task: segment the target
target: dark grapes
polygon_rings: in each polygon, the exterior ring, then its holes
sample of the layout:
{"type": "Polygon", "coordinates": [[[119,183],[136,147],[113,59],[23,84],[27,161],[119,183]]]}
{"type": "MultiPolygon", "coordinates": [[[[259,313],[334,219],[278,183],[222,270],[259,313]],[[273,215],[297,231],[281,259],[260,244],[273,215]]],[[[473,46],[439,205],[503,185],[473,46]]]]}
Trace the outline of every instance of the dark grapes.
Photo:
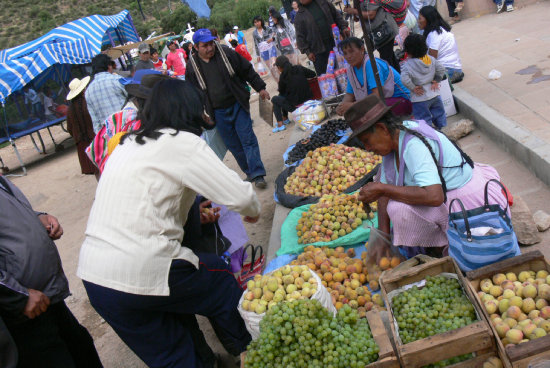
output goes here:
{"type": "Polygon", "coordinates": [[[366,319],[359,319],[357,312],[347,305],[341,308],[335,317],[315,299],[279,303],[270,309],[260,323],[260,337],[250,343],[244,363],[247,368],[286,367],[339,368],[362,368],[378,359],[379,348],[374,341],[366,319]]]}
{"type": "Polygon", "coordinates": [[[336,143],[342,138],[336,134],[340,131],[348,129],[348,125],[342,118],[337,120],[331,120],[322,125],[322,126],[308,137],[301,140],[296,143],[293,149],[289,152],[288,157],[285,163],[290,164],[304,159],[309,151],[313,151],[317,148],[330,145],[332,143],[336,143]]]}
{"type": "Polygon", "coordinates": [[[424,287],[420,289],[415,286],[394,297],[392,301],[392,310],[398,326],[398,332],[404,345],[405,344],[434,335],[469,325],[477,320],[473,306],[463,292],[458,280],[441,276],[432,277],[428,276],[424,287]]]}

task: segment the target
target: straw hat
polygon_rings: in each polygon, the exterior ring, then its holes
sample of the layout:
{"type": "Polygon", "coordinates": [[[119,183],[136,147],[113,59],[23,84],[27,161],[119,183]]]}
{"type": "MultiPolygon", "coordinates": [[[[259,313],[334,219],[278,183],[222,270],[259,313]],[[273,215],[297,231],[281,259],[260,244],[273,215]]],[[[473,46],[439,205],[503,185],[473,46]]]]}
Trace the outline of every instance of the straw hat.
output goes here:
{"type": "Polygon", "coordinates": [[[81,79],[75,78],[70,82],[69,87],[70,91],[65,99],[70,100],[79,95],[86,87],[91,79],[90,76],[88,76],[81,79]]]}
{"type": "Polygon", "coordinates": [[[367,97],[355,103],[345,112],[344,117],[346,121],[352,130],[352,133],[349,139],[357,136],[375,124],[399,102],[395,103],[390,106],[386,106],[385,103],[376,95],[372,94],[367,97]]]}

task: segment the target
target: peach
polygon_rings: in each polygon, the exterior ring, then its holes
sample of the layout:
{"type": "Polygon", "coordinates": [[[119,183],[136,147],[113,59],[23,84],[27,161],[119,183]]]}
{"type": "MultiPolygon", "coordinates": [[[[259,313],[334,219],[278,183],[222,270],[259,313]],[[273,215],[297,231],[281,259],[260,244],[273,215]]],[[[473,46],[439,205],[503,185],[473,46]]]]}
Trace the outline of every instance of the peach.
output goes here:
{"type": "Polygon", "coordinates": [[[496,286],[494,285],[490,288],[489,292],[492,296],[496,298],[497,297],[501,295],[502,295],[503,290],[502,289],[500,286],[496,286]]]}
{"type": "Polygon", "coordinates": [[[542,337],[546,336],[547,334],[546,330],[542,328],[537,328],[539,327],[535,328],[529,336],[529,337],[531,340],[542,337]]]}
{"type": "Polygon", "coordinates": [[[513,291],[515,286],[513,282],[514,281],[509,280],[505,280],[500,286],[504,289],[502,290],[511,290],[513,291]]]}
{"type": "Polygon", "coordinates": [[[536,301],[536,308],[539,310],[541,310],[543,307],[548,306],[548,302],[544,299],[538,298],[536,301]]]}
{"type": "Polygon", "coordinates": [[[397,267],[401,262],[400,258],[398,257],[392,257],[391,261],[390,262],[390,267],[393,268],[397,267]]]}
{"type": "Polygon", "coordinates": [[[506,337],[512,345],[513,344],[519,344],[523,339],[523,332],[518,329],[510,329],[510,330],[506,332],[506,337]]]}
{"type": "Polygon", "coordinates": [[[509,299],[503,299],[499,301],[498,306],[499,310],[501,314],[506,312],[508,309],[510,305],[509,299]]]}
{"type": "Polygon", "coordinates": [[[521,271],[518,276],[518,280],[523,283],[524,282],[529,278],[531,277],[531,274],[527,271],[521,271]]]}
{"type": "Polygon", "coordinates": [[[379,290],[379,285],[378,281],[374,280],[373,280],[369,282],[369,286],[371,290],[375,291],[379,290]]]}
{"type": "Polygon", "coordinates": [[[506,279],[506,275],[502,273],[496,273],[492,278],[493,284],[496,285],[501,285],[506,279]]]}
{"type": "Polygon", "coordinates": [[[505,323],[509,325],[511,327],[509,328],[513,328],[519,323],[514,319],[510,318],[506,318],[502,321],[505,323]]]}
{"type": "Polygon", "coordinates": [[[536,277],[537,279],[539,278],[546,279],[549,275],[549,273],[545,270],[541,270],[536,273],[536,277]]]}
{"type": "Polygon", "coordinates": [[[521,313],[521,309],[517,306],[510,306],[507,310],[506,312],[508,317],[512,318],[517,320],[520,316],[522,312],[521,313]]]}
{"type": "Polygon", "coordinates": [[[546,284],[540,284],[538,290],[538,296],[543,299],[546,300],[550,300],[550,285],[546,284]]]}
{"type": "Polygon", "coordinates": [[[516,296],[513,290],[511,289],[504,289],[503,292],[502,297],[507,299],[511,299],[511,298],[516,296]]]}
{"type": "Polygon", "coordinates": [[[510,272],[506,273],[506,276],[507,280],[513,281],[511,282],[517,281],[517,275],[513,272],[510,272]]]}
{"type": "Polygon", "coordinates": [[[546,320],[550,319],[550,306],[546,306],[541,309],[540,310],[540,317],[546,320]]]}
{"type": "Polygon", "coordinates": [[[528,318],[534,321],[536,318],[540,318],[540,311],[535,309],[535,310],[530,311],[528,314],[528,318]]]}
{"type": "Polygon", "coordinates": [[[486,302],[485,303],[485,308],[488,314],[492,314],[496,312],[498,307],[496,302],[491,300],[486,302]]]}
{"type": "Polygon", "coordinates": [[[382,257],[379,262],[379,266],[382,270],[386,270],[386,269],[390,268],[391,262],[391,260],[390,259],[386,257],[382,257]]]}
{"type": "Polygon", "coordinates": [[[537,327],[534,323],[530,323],[528,324],[522,328],[522,333],[523,331],[524,336],[530,336],[531,334],[537,327]]]}
{"type": "Polygon", "coordinates": [[[542,328],[548,333],[550,333],[550,321],[548,320],[544,320],[537,326],[541,328],[542,328]]]}
{"type": "Polygon", "coordinates": [[[507,324],[502,322],[495,325],[495,328],[500,338],[504,338],[506,335],[506,333],[510,330],[510,326],[507,324]]]}
{"type": "Polygon", "coordinates": [[[522,296],[526,298],[532,298],[534,299],[537,295],[537,290],[535,286],[531,284],[524,286],[522,293],[522,296]]]}
{"type": "Polygon", "coordinates": [[[510,306],[516,306],[520,308],[522,308],[523,303],[523,299],[521,297],[517,296],[512,296],[514,297],[511,297],[509,302],[510,306]]]}
{"type": "Polygon", "coordinates": [[[480,283],[481,290],[486,293],[489,293],[490,289],[493,285],[491,281],[488,279],[486,279],[480,283]]]}
{"type": "Polygon", "coordinates": [[[380,294],[375,294],[374,296],[373,294],[372,300],[374,303],[382,307],[384,306],[384,302],[380,294]]]}
{"type": "Polygon", "coordinates": [[[521,307],[523,312],[525,313],[529,313],[534,310],[535,310],[536,306],[536,305],[535,301],[531,298],[525,298],[523,301],[522,307],[521,307]]]}

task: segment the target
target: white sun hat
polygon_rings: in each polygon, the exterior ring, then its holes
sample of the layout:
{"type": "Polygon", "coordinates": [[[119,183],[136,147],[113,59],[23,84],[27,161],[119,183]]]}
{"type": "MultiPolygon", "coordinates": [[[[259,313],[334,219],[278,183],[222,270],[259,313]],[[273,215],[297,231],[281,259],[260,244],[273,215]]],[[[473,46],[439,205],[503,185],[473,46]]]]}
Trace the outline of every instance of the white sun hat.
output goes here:
{"type": "Polygon", "coordinates": [[[85,89],[89,82],[91,78],[90,76],[87,76],[81,79],[75,78],[69,83],[69,87],[70,91],[65,99],[70,100],[72,99],[78,95],[85,89]]]}

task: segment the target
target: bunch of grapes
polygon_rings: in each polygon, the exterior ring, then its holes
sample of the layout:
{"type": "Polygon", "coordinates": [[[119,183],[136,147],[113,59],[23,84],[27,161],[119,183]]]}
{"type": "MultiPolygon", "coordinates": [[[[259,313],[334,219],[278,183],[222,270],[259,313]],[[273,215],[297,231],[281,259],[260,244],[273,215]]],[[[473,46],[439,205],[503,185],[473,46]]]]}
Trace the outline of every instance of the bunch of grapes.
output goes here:
{"type": "Polygon", "coordinates": [[[428,276],[424,287],[419,289],[415,286],[394,297],[392,301],[392,307],[399,329],[399,334],[403,343],[405,344],[437,334],[466,326],[477,320],[473,306],[464,294],[458,280],[441,276],[432,277],[428,276]]]}
{"type": "Polygon", "coordinates": [[[330,120],[324,124],[309,137],[301,140],[296,143],[293,149],[289,152],[288,157],[285,163],[287,164],[291,164],[297,161],[304,159],[309,151],[313,151],[317,148],[329,145],[332,143],[336,143],[342,138],[337,133],[345,130],[348,128],[348,124],[342,118],[337,120],[330,120]]]}
{"type": "Polygon", "coordinates": [[[362,368],[378,359],[379,348],[374,341],[366,319],[359,319],[357,312],[346,305],[339,310],[336,317],[323,307],[318,300],[297,300],[292,302],[280,303],[270,309],[260,323],[260,337],[249,344],[244,367],[251,368],[290,367],[335,368],[362,368]]]}

